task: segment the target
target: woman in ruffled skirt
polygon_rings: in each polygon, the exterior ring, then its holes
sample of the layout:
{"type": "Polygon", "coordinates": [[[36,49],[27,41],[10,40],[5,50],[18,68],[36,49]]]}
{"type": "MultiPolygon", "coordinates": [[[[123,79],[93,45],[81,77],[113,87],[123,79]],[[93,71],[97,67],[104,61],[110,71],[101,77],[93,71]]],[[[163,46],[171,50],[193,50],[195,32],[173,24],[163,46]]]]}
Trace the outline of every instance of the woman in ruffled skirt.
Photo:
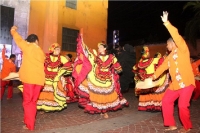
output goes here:
{"type": "Polygon", "coordinates": [[[127,101],[122,95],[120,92],[119,76],[118,73],[122,72],[122,69],[120,65],[117,61],[116,57],[110,54],[110,55],[106,53],[107,45],[103,43],[99,43],[98,46],[98,53],[94,50],[89,49],[84,43],[83,41],[82,34],[80,34],[78,39],[77,53],[77,57],[74,63],[74,70],[72,74],[75,79],[75,90],[76,92],[79,96],[79,106],[83,107],[85,111],[92,114],[97,113],[104,115],[104,118],[108,118],[108,116],[107,112],[111,111],[115,111],[119,109],[122,109],[123,105],[128,106],[128,102],[127,101]]]}

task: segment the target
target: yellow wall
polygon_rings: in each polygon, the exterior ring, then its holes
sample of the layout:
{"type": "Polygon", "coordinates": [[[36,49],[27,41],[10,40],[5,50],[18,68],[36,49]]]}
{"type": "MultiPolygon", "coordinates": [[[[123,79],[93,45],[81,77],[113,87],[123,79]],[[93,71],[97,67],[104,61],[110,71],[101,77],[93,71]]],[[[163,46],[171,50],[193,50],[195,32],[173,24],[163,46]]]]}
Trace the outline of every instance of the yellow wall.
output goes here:
{"type": "MultiPolygon", "coordinates": [[[[29,30],[29,34],[34,33],[38,35],[40,40],[40,45],[46,53],[48,50],[49,45],[55,41],[62,45],[62,27],[70,28],[73,29],[78,30],[83,27],[83,38],[86,45],[91,48],[96,49],[97,49],[97,43],[102,41],[106,42],[107,38],[107,18],[108,0],[91,1],[87,1],[77,0],[77,8],[76,10],[69,8],[65,6],[65,0],[54,1],[48,0],[50,1],[39,1],[31,0],[30,5],[30,11],[29,30]],[[50,15],[56,12],[59,15],[50,15]]],[[[62,54],[71,53],[75,58],[76,54],[75,52],[62,51],[62,54]]]]}

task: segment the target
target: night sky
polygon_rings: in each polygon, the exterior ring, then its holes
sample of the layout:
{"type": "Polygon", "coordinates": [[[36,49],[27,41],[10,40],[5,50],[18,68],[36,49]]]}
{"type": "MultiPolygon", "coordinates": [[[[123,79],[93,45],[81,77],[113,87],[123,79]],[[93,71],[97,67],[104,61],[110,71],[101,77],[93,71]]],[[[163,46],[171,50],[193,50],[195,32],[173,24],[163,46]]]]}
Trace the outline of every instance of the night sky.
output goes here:
{"type": "Polygon", "coordinates": [[[119,30],[119,36],[120,42],[124,42],[133,40],[144,39],[148,38],[150,35],[155,36],[157,36],[161,42],[167,40],[170,36],[162,21],[160,16],[162,15],[163,11],[168,11],[169,15],[168,18],[171,23],[176,27],[178,28],[180,34],[184,36],[184,31],[186,23],[187,22],[194,16],[194,11],[190,8],[189,8],[184,11],[183,10],[183,6],[188,2],[186,1],[109,1],[108,10],[108,25],[107,42],[108,44],[112,43],[113,37],[113,30],[119,30]]]}

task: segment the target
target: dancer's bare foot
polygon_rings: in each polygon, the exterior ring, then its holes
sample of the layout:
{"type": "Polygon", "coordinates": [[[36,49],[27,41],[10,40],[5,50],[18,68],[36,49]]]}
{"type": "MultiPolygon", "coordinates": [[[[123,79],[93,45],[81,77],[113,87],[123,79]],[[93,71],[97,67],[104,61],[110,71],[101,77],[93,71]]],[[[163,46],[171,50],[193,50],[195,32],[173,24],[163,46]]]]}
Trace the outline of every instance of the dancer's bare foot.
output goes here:
{"type": "Polygon", "coordinates": [[[28,129],[25,124],[23,127],[23,129],[28,129]]]}
{"type": "Polygon", "coordinates": [[[175,126],[170,126],[163,131],[172,131],[177,130],[177,127],[175,126]]]}
{"type": "Polygon", "coordinates": [[[102,113],[100,113],[100,116],[105,115],[102,113]]]}
{"type": "Polygon", "coordinates": [[[190,131],[192,129],[185,129],[184,127],[182,128],[177,132],[180,133],[186,133],[190,131]]]}
{"type": "Polygon", "coordinates": [[[33,129],[29,129],[25,124],[23,127],[23,129],[33,131],[33,129]]]}
{"type": "Polygon", "coordinates": [[[104,113],[104,118],[108,118],[109,117],[107,113],[104,113]]]}

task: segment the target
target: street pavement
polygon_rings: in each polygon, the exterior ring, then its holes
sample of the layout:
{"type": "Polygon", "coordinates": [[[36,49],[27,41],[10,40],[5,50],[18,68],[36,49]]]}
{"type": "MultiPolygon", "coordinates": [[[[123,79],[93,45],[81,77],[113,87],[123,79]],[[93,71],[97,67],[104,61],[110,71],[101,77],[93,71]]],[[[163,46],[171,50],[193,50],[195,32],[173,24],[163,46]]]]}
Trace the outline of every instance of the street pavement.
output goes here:
{"type": "MultiPolygon", "coordinates": [[[[33,131],[26,130],[22,128],[23,124],[23,117],[22,96],[21,92],[16,88],[14,90],[13,98],[9,100],[6,99],[7,91],[4,95],[4,99],[1,102],[1,133],[163,133],[165,128],[167,128],[163,126],[163,121],[161,112],[154,113],[143,111],[138,111],[137,108],[138,102],[138,98],[134,94],[134,90],[130,88],[129,92],[123,94],[125,98],[130,102],[130,106],[122,109],[115,112],[108,112],[109,118],[107,119],[103,118],[101,115],[97,114],[92,115],[87,113],[84,113],[83,109],[79,108],[77,103],[72,103],[68,104],[67,108],[62,111],[58,112],[54,112],[41,114],[39,110],[36,117],[35,130],[33,131]]],[[[190,112],[191,110],[191,118],[193,125],[193,129],[188,133],[200,133],[200,98],[196,101],[191,101],[190,112]]],[[[177,123],[178,129],[182,127],[179,120],[178,115],[177,103],[175,106],[175,111],[174,115],[177,123]]],[[[170,133],[177,133],[178,130],[169,132],[170,133]]]]}

